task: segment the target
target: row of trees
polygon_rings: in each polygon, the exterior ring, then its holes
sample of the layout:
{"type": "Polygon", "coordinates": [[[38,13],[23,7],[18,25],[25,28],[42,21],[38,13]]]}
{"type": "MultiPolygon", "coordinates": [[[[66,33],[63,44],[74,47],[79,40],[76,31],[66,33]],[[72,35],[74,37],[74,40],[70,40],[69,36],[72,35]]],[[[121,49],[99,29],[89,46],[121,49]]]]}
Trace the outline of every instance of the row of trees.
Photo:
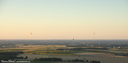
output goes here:
{"type": "MultiPolygon", "coordinates": [[[[23,54],[23,52],[0,52],[0,60],[4,60],[5,61],[17,59],[27,59],[29,57],[25,56],[27,57],[17,57],[18,54],[23,54]]],[[[1,61],[0,62],[1,63],[1,61]]]]}
{"type": "MultiPolygon", "coordinates": [[[[66,61],[73,62],[84,62],[84,60],[79,59],[75,59],[73,60],[68,60],[66,61]]],[[[91,61],[86,60],[85,62],[88,63],[100,63],[100,61],[91,60],[91,61]]]]}
{"type": "Polygon", "coordinates": [[[57,58],[53,57],[55,58],[38,58],[40,59],[35,58],[34,61],[62,61],[62,59],[61,58],[57,58]]]}
{"type": "Polygon", "coordinates": [[[128,56],[128,53],[113,53],[116,55],[124,56],[128,56]]]}
{"type": "Polygon", "coordinates": [[[98,61],[92,60],[94,61],[90,61],[90,63],[100,63],[100,61],[98,61]]]}
{"type": "MultiPolygon", "coordinates": [[[[38,58],[40,59],[35,58],[34,61],[64,61],[60,58],[54,58],[56,57],[52,58],[38,58]]],[[[72,60],[66,60],[69,62],[84,62],[84,60],[79,59],[76,59],[72,60]]],[[[90,61],[86,60],[85,62],[90,63],[100,63],[100,61],[96,61],[94,60],[90,61]]]]}
{"type": "Polygon", "coordinates": [[[76,59],[72,60],[66,60],[69,62],[84,62],[84,60],[79,59],[76,59]]]}
{"type": "Polygon", "coordinates": [[[23,57],[17,57],[17,55],[22,53],[24,52],[0,52],[0,60],[6,60],[13,59],[11,60],[16,59],[21,59],[23,57]]]}

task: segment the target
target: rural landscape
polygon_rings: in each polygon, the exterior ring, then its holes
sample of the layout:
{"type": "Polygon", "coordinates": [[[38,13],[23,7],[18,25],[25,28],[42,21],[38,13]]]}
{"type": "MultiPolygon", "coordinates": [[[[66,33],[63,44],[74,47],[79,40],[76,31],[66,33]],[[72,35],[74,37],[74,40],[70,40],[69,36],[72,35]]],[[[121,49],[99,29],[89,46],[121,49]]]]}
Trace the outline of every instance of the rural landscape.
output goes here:
{"type": "Polygon", "coordinates": [[[22,62],[25,63],[128,63],[128,44],[128,40],[0,40],[0,60],[2,60],[1,63],[6,63],[2,61],[30,61],[28,62],[22,62]]]}
{"type": "Polygon", "coordinates": [[[0,0],[0,63],[128,63],[128,0],[0,0]]]}

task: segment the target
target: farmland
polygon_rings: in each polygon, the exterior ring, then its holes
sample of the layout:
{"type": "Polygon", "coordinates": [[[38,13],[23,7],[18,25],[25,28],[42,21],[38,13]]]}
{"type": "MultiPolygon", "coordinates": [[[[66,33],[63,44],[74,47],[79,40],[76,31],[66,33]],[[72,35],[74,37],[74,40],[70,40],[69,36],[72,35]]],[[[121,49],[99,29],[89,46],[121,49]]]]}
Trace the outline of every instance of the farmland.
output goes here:
{"type": "MultiPolygon", "coordinates": [[[[23,57],[27,56],[29,58],[27,59],[32,61],[32,63],[36,63],[37,62],[31,60],[34,60],[36,58],[51,58],[49,57],[54,58],[52,57],[62,58],[64,61],[76,59],[83,59],[85,58],[91,61],[92,60],[97,60],[102,62],[100,63],[109,63],[107,62],[114,63],[122,63],[120,62],[127,63],[128,61],[128,57],[122,56],[117,56],[113,54],[100,52],[95,51],[97,52],[82,51],[81,50],[77,51],[61,50],[56,50],[59,49],[63,49],[68,48],[64,45],[20,45],[14,48],[0,48],[1,53],[2,52],[9,51],[7,52],[15,51],[13,52],[22,51],[25,53],[23,54],[18,55],[18,57],[23,57]]],[[[112,49],[107,51],[114,52],[112,51],[116,52],[123,51],[127,52],[127,50],[120,50],[118,49],[114,50],[112,49]]],[[[45,62],[47,63],[51,63],[51,62],[45,62]]],[[[52,63],[55,63],[53,61],[52,63]]],[[[40,61],[39,63],[41,63],[40,61]]]]}
{"type": "MultiPolygon", "coordinates": [[[[87,43],[89,42],[77,41],[79,42],[75,41],[73,41],[65,42],[67,41],[61,42],[62,41],[58,42],[54,42],[56,41],[52,42],[48,41],[44,42],[36,41],[38,42],[23,42],[21,43],[17,41],[15,42],[9,42],[6,44],[1,43],[2,45],[0,47],[0,52],[22,52],[22,54],[18,54],[17,57],[20,58],[24,58],[19,60],[24,60],[26,57],[26,60],[30,60],[31,62],[32,63],[43,63],[41,62],[46,63],[75,63],[71,60],[78,59],[91,61],[95,60],[96,61],[100,61],[102,63],[128,63],[128,53],[127,55],[128,51],[127,43],[126,41],[121,43],[114,43],[110,44],[112,43],[108,43],[102,42],[104,43],[96,44],[98,43],[97,41],[93,43],[91,42],[87,43]],[[36,59],[45,58],[60,58],[64,61],[59,62],[55,61],[34,61],[35,57],[36,59]],[[121,45],[126,45],[124,46],[121,45]]],[[[74,62],[77,63],[82,63],[80,62],[74,62]]]]}

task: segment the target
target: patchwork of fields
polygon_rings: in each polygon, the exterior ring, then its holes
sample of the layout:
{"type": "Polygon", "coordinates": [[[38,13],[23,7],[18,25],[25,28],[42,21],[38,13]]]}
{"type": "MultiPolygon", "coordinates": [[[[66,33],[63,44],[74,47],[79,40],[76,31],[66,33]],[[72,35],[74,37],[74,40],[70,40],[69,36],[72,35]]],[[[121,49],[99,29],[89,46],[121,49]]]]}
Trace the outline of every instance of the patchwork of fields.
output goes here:
{"type": "MultiPolygon", "coordinates": [[[[65,61],[67,60],[80,59],[86,59],[90,61],[93,60],[100,61],[102,63],[128,63],[128,57],[124,56],[115,56],[117,55],[107,53],[95,52],[79,51],[71,51],[65,50],[59,51],[61,50],[57,50],[55,49],[62,48],[68,48],[64,45],[18,45],[17,47],[11,48],[0,48],[0,51],[3,52],[8,52],[15,51],[15,52],[19,51],[23,51],[25,53],[23,54],[18,55],[18,57],[26,57],[27,55],[29,61],[30,60],[34,60],[36,58],[52,58],[56,57],[57,58],[61,58],[65,61]]],[[[115,51],[113,52],[118,52],[121,50],[107,50],[112,52],[115,51]]],[[[66,63],[64,62],[52,62],[53,63],[66,63]]],[[[128,52],[128,51],[125,50],[125,52],[128,52]]],[[[33,62],[31,63],[35,63],[37,62],[33,62]]],[[[47,63],[51,63],[51,62],[47,62],[47,63]]],[[[71,63],[73,62],[68,62],[71,63]]],[[[121,52],[123,52],[122,50],[121,52]]],[[[40,61],[39,63],[41,63],[40,61]]],[[[79,63],[81,63],[80,61],[79,63]]]]}
{"type": "Polygon", "coordinates": [[[89,60],[97,60],[101,62],[102,63],[128,63],[128,57],[124,56],[116,56],[113,54],[99,53],[78,53],[80,56],[85,58],[89,60]]]}
{"type": "Polygon", "coordinates": [[[54,58],[52,57],[63,58],[61,59],[66,60],[79,59],[85,59],[85,58],[89,60],[96,60],[101,62],[102,63],[128,63],[128,57],[122,56],[116,56],[112,54],[100,53],[87,52],[85,53],[75,53],[79,55],[75,56],[71,56],[65,55],[46,55],[32,54],[22,54],[18,56],[20,57],[21,56],[26,57],[24,56],[28,56],[28,59],[31,60],[35,59],[36,58],[54,58]]]}

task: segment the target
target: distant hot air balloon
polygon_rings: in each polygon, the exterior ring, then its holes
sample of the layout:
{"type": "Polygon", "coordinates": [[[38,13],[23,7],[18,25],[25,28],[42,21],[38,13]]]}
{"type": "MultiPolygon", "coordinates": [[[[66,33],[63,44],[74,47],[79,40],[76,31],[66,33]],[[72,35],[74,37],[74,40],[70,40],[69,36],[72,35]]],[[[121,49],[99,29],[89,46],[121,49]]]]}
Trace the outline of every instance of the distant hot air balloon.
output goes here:
{"type": "Polygon", "coordinates": [[[31,33],[30,33],[31,35],[33,34],[31,33]]]}
{"type": "Polygon", "coordinates": [[[93,34],[95,34],[94,32],[93,34]]]}

